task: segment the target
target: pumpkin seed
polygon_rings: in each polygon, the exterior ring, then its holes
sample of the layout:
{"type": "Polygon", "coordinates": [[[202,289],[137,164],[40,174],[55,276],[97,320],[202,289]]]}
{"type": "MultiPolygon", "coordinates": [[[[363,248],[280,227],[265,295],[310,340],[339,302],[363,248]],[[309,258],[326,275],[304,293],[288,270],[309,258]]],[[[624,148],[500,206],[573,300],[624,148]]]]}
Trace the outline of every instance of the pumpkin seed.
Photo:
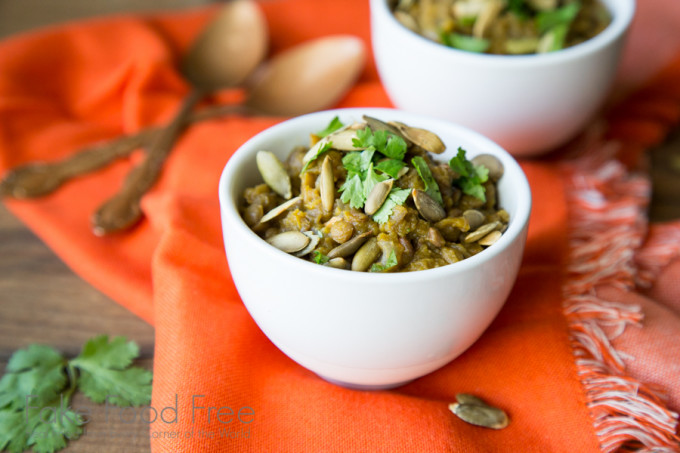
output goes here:
{"type": "Polygon", "coordinates": [[[457,402],[449,405],[449,409],[462,420],[468,423],[478,426],[494,429],[501,429],[507,427],[509,423],[509,419],[506,413],[500,409],[486,405],[468,404],[462,404],[457,402]]]}
{"type": "Polygon", "coordinates": [[[495,243],[502,235],[501,231],[495,230],[497,231],[493,231],[479,240],[478,243],[481,245],[485,246],[489,246],[495,243]]]}
{"type": "Polygon", "coordinates": [[[413,143],[402,133],[400,129],[393,124],[387,123],[375,118],[365,115],[363,117],[370,129],[375,132],[376,131],[383,130],[392,133],[392,134],[401,138],[407,143],[407,146],[413,143]]]}
{"type": "Polygon", "coordinates": [[[348,269],[349,264],[346,259],[341,257],[337,257],[337,258],[330,259],[326,264],[327,266],[332,267],[338,269],[348,269]]]}
{"type": "Polygon", "coordinates": [[[273,236],[266,240],[267,242],[277,248],[287,253],[294,253],[303,250],[311,241],[310,237],[303,233],[296,231],[287,231],[273,236]]]}
{"type": "Polygon", "coordinates": [[[350,129],[343,129],[331,134],[327,137],[332,144],[332,148],[341,151],[356,151],[363,149],[354,146],[353,141],[357,137],[356,130],[350,129]]]}
{"type": "Polygon", "coordinates": [[[333,176],[333,171],[331,161],[329,156],[326,156],[322,164],[322,168],[320,176],[320,186],[319,186],[323,210],[327,212],[332,211],[335,198],[335,188],[333,176]]]}
{"type": "Polygon", "coordinates": [[[412,194],[416,207],[422,217],[431,222],[436,223],[446,217],[446,213],[443,207],[435,200],[422,190],[418,189],[413,189],[412,194]]]}
{"type": "Polygon", "coordinates": [[[488,404],[480,398],[474,395],[470,394],[462,393],[457,393],[456,396],[456,401],[461,404],[469,404],[483,406],[488,406],[488,404]]]}
{"type": "Polygon", "coordinates": [[[473,30],[473,36],[479,39],[483,38],[485,33],[499,15],[504,7],[504,3],[499,0],[492,0],[484,2],[483,8],[474,23],[473,30]]]}
{"type": "Polygon", "coordinates": [[[428,130],[409,126],[403,123],[397,122],[393,122],[392,125],[396,126],[406,140],[408,142],[412,143],[426,151],[430,152],[434,154],[442,154],[446,149],[445,145],[438,135],[428,130]]]}
{"type": "Polygon", "coordinates": [[[276,155],[269,151],[258,151],[256,155],[256,163],[259,171],[265,183],[274,191],[286,199],[290,199],[292,195],[292,190],[290,177],[276,155]]]}
{"type": "Polygon", "coordinates": [[[332,259],[338,257],[346,257],[351,255],[355,253],[364,243],[372,233],[370,232],[365,232],[365,233],[358,235],[334,248],[328,252],[327,256],[332,259]]]}
{"type": "Polygon", "coordinates": [[[488,154],[480,154],[471,159],[472,164],[476,166],[482,165],[487,168],[489,172],[488,176],[490,180],[494,181],[498,181],[502,177],[504,172],[504,168],[502,162],[496,157],[492,155],[488,154]]]}
{"type": "Polygon", "coordinates": [[[375,237],[372,237],[358,249],[353,258],[351,266],[352,271],[366,272],[370,267],[378,258],[381,255],[382,251],[375,237]]]}
{"type": "Polygon", "coordinates": [[[466,235],[463,241],[465,243],[470,243],[477,242],[488,234],[495,230],[501,224],[498,222],[491,222],[480,227],[476,230],[466,235]]]}
{"type": "Polygon", "coordinates": [[[419,27],[417,21],[409,14],[403,11],[395,11],[394,14],[395,18],[403,25],[407,28],[417,33],[419,31],[419,27]]]}
{"type": "Polygon", "coordinates": [[[375,185],[367,197],[364,206],[364,211],[368,216],[375,214],[385,201],[391,190],[394,182],[394,179],[389,179],[376,184],[375,185]]]}
{"type": "Polygon", "coordinates": [[[463,212],[463,216],[468,222],[470,226],[470,229],[475,230],[483,224],[485,220],[485,215],[481,212],[474,209],[470,209],[463,212]]]}
{"type": "Polygon", "coordinates": [[[302,159],[303,165],[306,164],[317,156],[320,150],[328,143],[332,143],[332,148],[341,151],[354,151],[362,149],[354,147],[353,142],[353,138],[356,138],[356,129],[354,128],[355,124],[345,126],[337,130],[318,141],[308,150],[302,159]]]}
{"type": "Polygon", "coordinates": [[[304,256],[310,253],[315,249],[318,244],[320,240],[320,236],[313,232],[308,231],[302,233],[310,239],[309,243],[301,250],[295,253],[295,256],[300,257],[304,256]]]}
{"type": "Polygon", "coordinates": [[[302,199],[301,196],[297,196],[268,211],[260,220],[261,224],[271,220],[287,210],[292,207],[296,204],[302,199]]]}

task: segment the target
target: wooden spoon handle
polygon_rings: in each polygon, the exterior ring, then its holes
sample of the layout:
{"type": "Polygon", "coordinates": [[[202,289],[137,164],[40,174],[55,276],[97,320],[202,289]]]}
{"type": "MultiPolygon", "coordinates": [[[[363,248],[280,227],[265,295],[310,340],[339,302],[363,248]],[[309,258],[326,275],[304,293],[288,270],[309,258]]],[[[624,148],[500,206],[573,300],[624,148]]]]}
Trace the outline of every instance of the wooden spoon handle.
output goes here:
{"type": "MultiPolygon", "coordinates": [[[[121,137],[109,142],[88,147],[71,155],[60,161],[48,162],[36,162],[16,167],[8,172],[0,182],[0,197],[11,197],[21,199],[35,198],[47,195],[57,189],[66,182],[74,178],[94,171],[107,165],[117,159],[127,156],[136,149],[150,145],[156,139],[162,128],[150,127],[131,135],[121,137]]],[[[242,110],[242,107],[235,105],[218,105],[204,108],[191,114],[188,118],[188,122],[192,123],[215,118],[242,110]]]]}
{"type": "Polygon", "coordinates": [[[145,159],[128,174],[120,191],[97,210],[93,216],[92,223],[94,233],[99,236],[128,228],[136,223],[141,217],[140,201],[143,195],[153,186],[159,175],[166,159],[173,147],[175,141],[186,124],[191,110],[204,95],[202,91],[194,89],[183,101],[178,112],[168,125],[157,134],[150,145],[145,159]]]}
{"type": "Polygon", "coordinates": [[[65,181],[79,175],[91,172],[106,165],[116,159],[127,155],[133,150],[143,145],[153,134],[155,130],[149,129],[131,136],[127,136],[115,141],[89,147],[61,161],[53,162],[37,162],[17,167],[7,173],[0,183],[0,196],[10,196],[16,198],[34,198],[46,195],[60,187],[65,181]]]}

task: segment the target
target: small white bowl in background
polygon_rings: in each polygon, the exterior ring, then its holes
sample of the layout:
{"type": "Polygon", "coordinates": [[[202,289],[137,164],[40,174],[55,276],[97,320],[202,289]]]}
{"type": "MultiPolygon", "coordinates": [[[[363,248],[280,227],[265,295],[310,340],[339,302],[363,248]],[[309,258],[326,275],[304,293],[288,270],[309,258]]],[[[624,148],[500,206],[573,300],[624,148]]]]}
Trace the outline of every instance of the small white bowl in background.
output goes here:
{"type": "Polygon", "coordinates": [[[516,161],[494,142],[468,129],[446,121],[390,109],[357,108],[323,111],[288,120],[258,134],[241,146],[226,164],[218,184],[223,233],[228,264],[236,287],[247,309],[266,336],[282,351],[296,362],[327,380],[346,386],[369,389],[394,387],[438,369],[459,355],[477,340],[501,309],[516,279],[525,243],[531,204],[531,195],[527,179],[516,161]],[[508,229],[496,243],[478,254],[455,264],[417,272],[379,274],[340,270],[312,263],[285,253],[271,246],[249,229],[239,214],[238,208],[244,189],[262,182],[254,157],[259,150],[273,151],[283,161],[295,145],[308,145],[309,134],[323,129],[336,114],[346,124],[368,115],[386,121],[399,121],[436,132],[448,147],[440,159],[448,162],[460,146],[467,150],[468,159],[482,153],[494,154],[503,163],[505,171],[498,184],[499,204],[511,214],[508,229]]]}
{"type": "Polygon", "coordinates": [[[473,53],[447,47],[427,39],[406,28],[395,19],[385,0],[370,0],[372,45],[379,74],[388,96],[397,108],[449,120],[477,131],[494,140],[515,156],[532,156],[544,153],[566,142],[577,134],[600,109],[611,89],[626,34],[634,14],[635,0],[602,0],[612,15],[612,22],[600,34],[581,44],[551,53],[528,55],[494,55],[473,53]]]}

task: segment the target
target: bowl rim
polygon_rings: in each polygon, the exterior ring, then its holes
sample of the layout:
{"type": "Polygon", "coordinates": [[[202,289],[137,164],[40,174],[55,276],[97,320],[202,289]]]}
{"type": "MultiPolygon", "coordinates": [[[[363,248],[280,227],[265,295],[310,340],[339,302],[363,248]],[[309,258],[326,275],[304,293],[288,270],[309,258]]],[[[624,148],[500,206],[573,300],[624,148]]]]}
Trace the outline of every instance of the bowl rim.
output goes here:
{"type": "MultiPolygon", "coordinates": [[[[288,266],[300,266],[306,275],[320,273],[332,278],[347,281],[370,283],[380,281],[386,283],[398,281],[402,283],[413,283],[437,279],[468,271],[491,260],[508,248],[525,233],[528,226],[532,203],[532,195],[526,175],[514,157],[493,141],[467,127],[448,121],[424,115],[391,108],[361,107],[352,107],[319,111],[289,119],[268,128],[253,136],[239,147],[228,160],[224,167],[219,181],[218,190],[222,229],[225,230],[225,221],[230,220],[231,227],[237,229],[241,238],[248,240],[254,252],[277,258],[288,266]],[[254,160],[258,143],[282,135],[290,128],[323,117],[321,128],[335,115],[343,116],[368,114],[379,117],[395,113],[399,115],[405,115],[416,119],[425,127],[429,124],[435,124],[435,129],[452,128],[468,140],[479,144],[480,152],[472,154],[492,153],[504,156],[504,164],[508,170],[516,174],[518,186],[513,188],[518,194],[518,202],[516,212],[510,222],[507,230],[496,243],[479,253],[456,263],[421,271],[386,273],[359,272],[333,268],[316,264],[281,251],[267,243],[248,227],[238,211],[235,199],[238,195],[233,193],[236,189],[233,176],[250,160],[254,160]]],[[[223,231],[225,240],[228,235],[223,231]]]]}
{"type": "MultiPolygon", "coordinates": [[[[390,27],[391,31],[413,38],[413,45],[419,49],[438,53],[438,58],[457,58],[481,65],[505,65],[511,67],[542,66],[556,64],[582,58],[608,46],[626,33],[629,28],[635,14],[636,0],[602,0],[613,16],[613,20],[602,32],[590,39],[571,47],[557,51],[543,54],[511,55],[483,54],[465,51],[453,48],[434,42],[400,24],[389,9],[386,0],[370,0],[371,22],[378,16],[382,19],[385,26],[390,27]]],[[[371,31],[375,33],[375,27],[372,23],[371,31]]]]}

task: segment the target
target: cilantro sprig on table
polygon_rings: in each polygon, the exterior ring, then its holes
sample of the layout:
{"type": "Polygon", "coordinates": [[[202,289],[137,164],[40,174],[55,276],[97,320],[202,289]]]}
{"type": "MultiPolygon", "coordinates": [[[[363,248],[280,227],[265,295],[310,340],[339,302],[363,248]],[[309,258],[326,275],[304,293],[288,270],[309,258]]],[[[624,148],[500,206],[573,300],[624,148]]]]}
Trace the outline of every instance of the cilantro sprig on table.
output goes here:
{"type": "Polygon", "coordinates": [[[485,202],[486,198],[485,194],[486,190],[483,184],[488,180],[488,169],[482,165],[475,165],[466,158],[466,151],[459,147],[457,154],[449,162],[449,166],[460,176],[455,182],[460,187],[464,193],[475,197],[485,202]]]}
{"type": "Polygon", "coordinates": [[[80,413],[69,407],[72,395],[78,389],[95,402],[108,402],[122,407],[143,405],[150,402],[152,373],[147,370],[130,365],[139,354],[139,348],[135,343],[122,337],[116,337],[109,341],[108,336],[103,335],[91,339],[84,346],[82,351],[76,358],[68,360],[52,347],[41,345],[33,345],[15,352],[9,360],[5,374],[0,381],[0,441],[0,451],[21,452],[30,448],[39,453],[50,453],[64,448],[69,440],[77,439],[84,432],[82,427],[87,421],[80,413]]]}

